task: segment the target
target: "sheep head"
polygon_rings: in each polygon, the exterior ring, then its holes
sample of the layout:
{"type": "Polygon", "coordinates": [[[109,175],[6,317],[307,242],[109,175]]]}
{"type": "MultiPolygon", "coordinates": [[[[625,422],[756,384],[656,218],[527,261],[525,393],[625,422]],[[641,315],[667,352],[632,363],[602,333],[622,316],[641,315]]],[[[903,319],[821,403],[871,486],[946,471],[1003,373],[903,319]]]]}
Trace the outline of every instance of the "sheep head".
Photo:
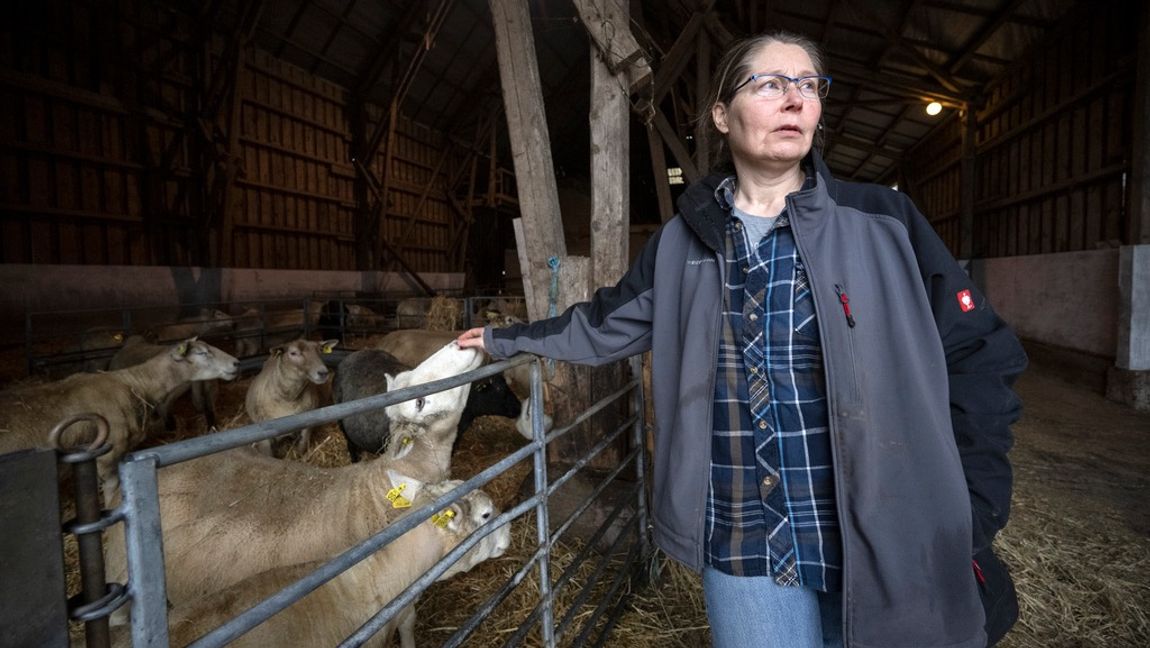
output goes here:
{"type": "Polygon", "coordinates": [[[323,384],[330,376],[330,372],[322,359],[322,355],[330,354],[339,341],[335,340],[326,340],[318,342],[303,339],[299,339],[271,349],[272,354],[286,370],[300,376],[304,376],[314,384],[323,384]]]}
{"type": "Polygon", "coordinates": [[[194,336],[178,343],[170,348],[168,355],[178,366],[190,368],[188,380],[197,381],[211,380],[215,379],[232,380],[238,375],[239,364],[236,358],[217,348],[199,340],[194,336]]]}

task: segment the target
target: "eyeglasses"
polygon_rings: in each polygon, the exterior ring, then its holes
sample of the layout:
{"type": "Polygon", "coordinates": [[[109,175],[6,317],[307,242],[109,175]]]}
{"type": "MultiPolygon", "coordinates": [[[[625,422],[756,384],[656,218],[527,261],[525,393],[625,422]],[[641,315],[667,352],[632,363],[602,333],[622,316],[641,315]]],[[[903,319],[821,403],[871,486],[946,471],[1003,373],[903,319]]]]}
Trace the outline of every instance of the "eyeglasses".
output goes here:
{"type": "Polygon", "coordinates": [[[753,74],[745,81],[734,88],[732,95],[750,83],[752,91],[756,96],[769,99],[783,97],[793,83],[802,98],[811,100],[825,98],[828,94],[832,79],[828,76],[809,76],[794,78],[779,74],[753,74]]]}

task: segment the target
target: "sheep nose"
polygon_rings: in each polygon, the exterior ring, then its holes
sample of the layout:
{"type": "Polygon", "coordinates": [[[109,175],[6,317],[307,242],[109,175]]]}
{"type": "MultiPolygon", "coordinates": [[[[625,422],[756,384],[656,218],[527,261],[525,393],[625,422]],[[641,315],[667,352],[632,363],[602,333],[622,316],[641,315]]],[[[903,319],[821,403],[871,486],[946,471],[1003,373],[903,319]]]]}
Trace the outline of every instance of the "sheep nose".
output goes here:
{"type": "Polygon", "coordinates": [[[326,379],[330,373],[328,369],[324,368],[317,371],[316,374],[318,378],[322,379],[326,379]]]}

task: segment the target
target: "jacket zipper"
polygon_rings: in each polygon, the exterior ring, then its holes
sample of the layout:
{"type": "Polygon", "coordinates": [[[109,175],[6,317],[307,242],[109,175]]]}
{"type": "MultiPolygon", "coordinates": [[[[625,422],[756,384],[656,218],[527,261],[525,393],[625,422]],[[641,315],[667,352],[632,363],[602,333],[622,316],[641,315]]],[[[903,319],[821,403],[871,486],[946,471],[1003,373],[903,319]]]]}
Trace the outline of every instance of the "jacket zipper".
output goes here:
{"type": "Polygon", "coordinates": [[[854,328],[856,323],[851,312],[848,295],[840,284],[835,284],[834,287],[845,316],[847,323],[850,328],[854,328]]]}
{"type": "MultiPolygon", "coordinates": [[[[852,648],[851,631],[852,619],[848,611],[851,603],[851,584],[847,576],[846,564],[851,558],[847,556],[848,536],[848,526],[840,522],[840,533],[843,550],[842,602],[841,611],[843,644],[845,648],[852,648]]],[[[830,387],[831,381],[827,380],[828,425],[830,434],[833,466],[836,484],[844,483],[842,471],[842,457],[839,446],[839,427],[836,421],[835,413],[838,409],[838,395],[830,387]]],[[[805,258],[792,199],[790,195],[786,199],[788,215],[796,247],[800,255],[805,258]]],[[[847,370],[851,372],[851,382],[854,399],[858,401],[857,388],[857,380],[853,377],[856,370],[853,343],[853,334],[848,332],[849,352],[849,366],[847,370]]],[[[817,319],[819,312],[816,285],[816,278],[811,273],[812,264],[806,263],[808,280],[817,319]]],[[[836,507],[841,521],[845,512],[844,494],[841,488],[835,488],[836,507]]],[[[854,328],[853,318],[849,311],[849,298],[844,303],[845,291],[840,295],[840,302],[848,319],[848,326],[854,328]]],[[[820,325],[820,339],[825,359],[826,339],[826,329],[820,325]]],[[[837,293],[840,284],[835,284],[837,293]]]]}
{"type": "MultiPolygon", "coordinates": [[[[713,399],[717,377],[719,347],[718,332],[722,325],[723,310],[722,305],[723,293],[726,289],[724,272],[725,274],[726,263],[722,254],[716,252],[716,258],[720,283],[720,306],[717,310],[716,322],[715,326],[716,338],[712,353],[712,361],[711,365],[714,369],[710,377],[708,393],[713,399]]],[[[699,523],[700,535],[698,545],[699,572],[702,572],[706,562],[704,537],[707,532],[706,523],[706,493],[703,494],[704,503],[700,508],[700,518],[699,523]]],[[[711,446],[713,442],[709,439],[706,448],[707,459],[706,463],[708,490],[710,481],[710,465],[712,458],[711,446]]],[[[708,419],[707,430],[713,434],[714,416],[714,406],[708,406],[708,419]]]]}

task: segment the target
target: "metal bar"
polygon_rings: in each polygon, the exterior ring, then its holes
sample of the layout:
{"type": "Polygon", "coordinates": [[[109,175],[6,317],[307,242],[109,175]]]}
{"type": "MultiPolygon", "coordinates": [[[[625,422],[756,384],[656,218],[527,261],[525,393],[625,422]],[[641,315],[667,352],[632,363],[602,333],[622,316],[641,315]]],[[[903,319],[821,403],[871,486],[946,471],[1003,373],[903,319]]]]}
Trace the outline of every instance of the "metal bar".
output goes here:
{"type": "Polygon", "coordinates": [[[550,580],[551,542],[549,530],[549,514],[546,496],[548,487],[546,449],[549,440],[545,438],[541,362],[536,361],[531,367],[531,419],[533,434],[535,495],[539,499],[536,507],[537,541],[544,551],[545,558],[538,563],[538,571],[541,603],[543,603],[541,625],[544,646],[551,648],[555,645],[553,599],[550,580]]]}
{"type": "MultiPolygon", "coordinates": [[[[597,621],[610,598],[614,596],[622,582],[626,572],[620,569],[613,582],[611,587],[598,604],[592,614],[587,617],[587,622],[581,632],[574,641],[572,645],[581,646],[585,645],[589,634],[594,628],[597,621]]],[[[636,551],[636,545],[633,545],[624,562],[625,564],[633,561],[636,551]]],[[[602,569],[608,563],[604,563],[592,578],[591,582],[596,582],[601,574],[602,569]]],[[[613,551],[618,542],[626,534],[621,534],[612,547],[613,551]]],[[[589,587],[579,594],[585,599],[584,592],[589,592],[589,587]]],[[[577,603],[573,603],[573,607],[582,603],[577,598],[577,603]]],[[[634,517],[628,527],[634,524],[634,517]]]]}
{"type": "Polygon", "coordinates": [[[156,471],[159,465],[156,459],[146,456],[127,456],[119,466],[125,521],[125,538],[130,578],[128,590],[131,597],[131,633],[133,648],[168,648],[168,638],[166,589],[157,477],[156,471]]]}
{"type": "Polygon", "coordinates": [[[510,594],[525,578],[527,574],[544,555],[541,549],[524,562],[523,566],[508,578],[503,587],[490,597],[458,628],[456,632],[443,643],[442,648],[455,648],[463,643],[479,625],[483,621],[487,618],[494,609],[507,598],[510,594]]]}
{"type": "MultiPolygon", "coordinates": [[[[597,485],[583,502],[565,519],[563,524],[558,527],[552,535],[553,542],[559,538],[590,505],[622,471],[627,465],[636,455],[634,450],[619,463],[614,470],[597,485]]],[[[611,440],[615,440],[613,436],[611,440]]]]}
{"type": "MultiPolygon", "coordinates": [[[[584,467],[599,453],[620,436],[622,432],[633,421],[629,419],[609,434],[605,436],[590,449],[561,476],[548,487],[548,495],[552,494],[568,481],[580,470],[584,467]]],[[[634,450],[620,461],[618,466],[609,474],[608,479],[613,478],[621,471],[621,466],[626,464],[634,455],[634,450]]],[[[604,399],[604,406],[616,399],[609,396],[610,400],[604,399]]]]}
{"type": "Polygon", "coordinates": [[[512,359],[490,364],[467,373],[353,401],[331,405],[299,414],[261,422],[213,434],[134,452],[128,458],[146,456],[156,460],[159,466],[166,466],[275,437],[289,431],[326,424],[349,416],[374,410],[425,395],[456,387],[500,373],[506,369],[532,361],[535,356],[520,354],[512,359]]]}
{"type": "MultiPolygon", "coordinates": [[[[101,533],[77,534],[82,588],[81,599],[84,604],[92,604],[105,596],[107,589],[101,533]]],[[[73,464],[73,475],[77,525],[91,525],[100,523],[103,514],[99,492],[99,484],[95,455],[87,460],[73,464]]],[[[105,648],[110,645],[110,635],[107,616],[86,622],[84,631],[87,647],[92,648],[105,648]]]]}
{"type": "MultiPolygon", "coordinates": [[[[559,637],[563,636],[574,619],[580,607],[592,593],[592,586],[597,583],[602,572],[616,554],[614,550],[619,544],[623,538],[630,535],[629,529],[636,526],[637,516],[631,515],[621,532],[612,542],[610,550],[600,555],[595,569],[592,574],[582,586],[580,591],[565,614],[556,632],[559,637]]],[[[607,521],[597,530],[596,537],[588,543],[563,574],[565,578],[560,580],[564,586],[575,575],[578,569],[587,558],[593,545],[614,520],[618,517],[622,510],[622,501],[613,510],[607,521]]],[[[560,588],[560,582],[556,583],[556,590],[560,588]]],[[[638,546],[637,542],[631,546],[638,546]]]]}
{"type": "Polygon", "coordinates": [[[632,441],[634,447],[638,454],[635,464],[636,468],[636,480],[639,484],[636,513],[640,522],[639,532],[642,549],[642,559],[644,563],[651,554],[650,536],[646,495],[646,481],[645,396],[642,375],[642,355],[634,355],[628,361],[632,374],[638,382],[636,389],[632,393],[632,403],[635,413],[635,420],[632,441]]]}
{"type": "MultiPolygon", "coordinates": [[[[625,603],[631,592],[626,590],[619,598],[612,610],[609,614],[605,625],[594,645],[596,647],[604,644],[616,622],[623,612],[625,603]]],[[[624,579],[626,572],[620,568],[610,589],[603,598],[602,602],[596,609],[596,613],[591,616],[592,620],[598,618],[600,610],[605,603],[615,596],[624,579]]],[[[635,556],[634,545],[627,555],[626,563],[633,563],[635,556]]],[[[582,634],[578,640],[585,641],[582,634]]],[[[592,627],[588,621],[588,628],[592,627]]]]}

